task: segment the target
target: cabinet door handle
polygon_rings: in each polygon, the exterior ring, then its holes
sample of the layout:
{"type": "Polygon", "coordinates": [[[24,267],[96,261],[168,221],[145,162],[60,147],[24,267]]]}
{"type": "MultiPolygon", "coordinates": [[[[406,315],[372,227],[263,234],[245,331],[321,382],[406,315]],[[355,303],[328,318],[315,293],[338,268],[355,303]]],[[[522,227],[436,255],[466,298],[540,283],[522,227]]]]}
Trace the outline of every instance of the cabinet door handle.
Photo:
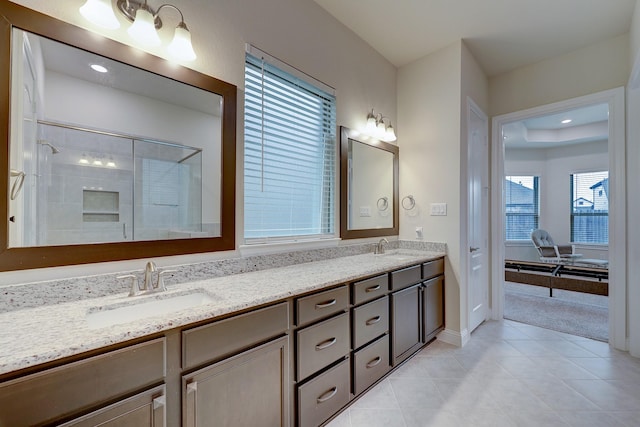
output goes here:
{"type": "Polygon", "coordinates": [[[369,326],[377,323],[381,320],[381,316],[378,315],[366,321],[366,325],[369,326]]]}
{"type": "Polygon", "coordinates": [[[316,350],[323,350],[333,345],[337,342],[337,339],[334,337],[320,343],[315,346],[316,350]]]}
{"type": "Polygon", "coordinates": [[[334,387],[327,391],[317,398],[317,403],[321,403],[325,402],[333,397],[334,397],[338,390],[337,386],[334,386],[334,387]]]}
{"type": "Polygon", "coordinates": [[[336,304],[337,302],[337,301],[334,297],[334,299],[321,303],[317,303],[315,306],[316,309],[322,309],[336,304]]]}
{"type": "Polygon", "coordinates": [[[153,418],[152,423],[153,427],[165,427],[165,423],[166,399],[165,395],[163,395],[153,399],[153,411],[152,416],[153,418]]]}
{"type": "Polygon", "coordinates": [[[382,360],[383,359],[379,356],[378,356],[366,364],[366,367],[367,369],[372,368],[378,365],[382,360]]]}
{"type": "Polygon", "coordinates": [[[197,381],[192,381],[186,385],[186,427],[196,427],[196,414],[197,408],[196,409],[197,386],[197,381]]]}
{"type": "Polygon", "coordinates": [[[378,290],[382,287],[379,285],[374,285],[376,286],[372,286],[365,289],[365,292],[370,293],[368,292],[373,292],[378,290]]]}

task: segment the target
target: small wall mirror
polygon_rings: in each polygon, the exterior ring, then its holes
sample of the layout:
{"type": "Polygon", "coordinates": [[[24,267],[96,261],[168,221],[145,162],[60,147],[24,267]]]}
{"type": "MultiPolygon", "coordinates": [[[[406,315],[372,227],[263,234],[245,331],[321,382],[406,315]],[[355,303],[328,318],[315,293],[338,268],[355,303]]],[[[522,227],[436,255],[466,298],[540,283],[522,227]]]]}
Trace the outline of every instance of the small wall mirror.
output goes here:
{"type": "Polygon", "coordinates": [[[0,12],[13,25],[2,29],[3,38],[11,41],[9,50],[1,50],[3,93],[10,107],[0,120],[9,155],[1,160],[7,167],[5,204],[8,219],[2,240],[6,245],[0,256],[0,270],[40,267],[234,249],[235,219],[235,134],[236,90],[234,86],[106,39],[96,43],[96,35],[22,7],[3,3],[0,12]]]}
{"type": "Polygon", "coordinates": [[[398,155],[399,151],[398,146],[364,136],[357,132],[341,126],[341,235],[343,239],[397,235],[399,230],[398,223],[398,155]]]}

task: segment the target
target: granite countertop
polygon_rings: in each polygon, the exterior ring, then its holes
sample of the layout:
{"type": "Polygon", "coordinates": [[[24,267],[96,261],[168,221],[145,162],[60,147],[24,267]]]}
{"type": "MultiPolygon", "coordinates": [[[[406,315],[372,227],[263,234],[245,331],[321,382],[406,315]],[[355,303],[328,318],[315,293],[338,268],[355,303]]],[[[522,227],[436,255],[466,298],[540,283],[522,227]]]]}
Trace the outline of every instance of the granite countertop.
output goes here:
{"type": "Polygon", "coordinates": [[[364,254],[312,262],[277,268],[167,286],[168,291],[133,297],[121,294],[85,300],[26,309],[0,314],[0,374],[6,373],[152,334],[288,298],[300,294],[351,281],[358,278],[399,268],[442,257],[446,253],[402,249],[390,251],[385,255],[364,254]],[[143,319],[102,327],[88,324],[87,313],[103,312],[116,307],[147,302],[195,292],[207,295],[212,302],[160,315],[152,315],[143,319]]]}

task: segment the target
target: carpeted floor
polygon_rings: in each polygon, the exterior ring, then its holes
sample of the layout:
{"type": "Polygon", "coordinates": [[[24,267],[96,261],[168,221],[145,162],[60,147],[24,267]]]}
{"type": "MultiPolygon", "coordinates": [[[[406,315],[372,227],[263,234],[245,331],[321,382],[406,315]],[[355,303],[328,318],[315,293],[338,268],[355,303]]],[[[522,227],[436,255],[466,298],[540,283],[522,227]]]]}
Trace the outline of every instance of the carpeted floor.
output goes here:
{"type": "Polygon", "coordinates": [[[550,299],[548,288],[507,282],[505,286],[505,301],[504,318],[515,321],[606,342],[608,341],[608,297],[560,290],[554,290],[554,296],[550,299]]]}

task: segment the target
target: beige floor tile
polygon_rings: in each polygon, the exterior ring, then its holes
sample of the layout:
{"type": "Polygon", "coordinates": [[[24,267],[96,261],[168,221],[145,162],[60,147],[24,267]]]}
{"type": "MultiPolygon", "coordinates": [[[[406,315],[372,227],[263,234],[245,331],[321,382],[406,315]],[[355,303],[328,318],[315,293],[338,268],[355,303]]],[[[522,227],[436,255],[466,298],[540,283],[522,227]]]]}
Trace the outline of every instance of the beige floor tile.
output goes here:
{"type": "Polygon", "coordinates": [[[334,427],[489,427],[567,426],[640,427],[640,359],[633,358],[626,353],[610,349],[608,344],[510,321],[487,321],[473,332],[469,343],[462,349],[436,340],[362,397],[327,426],[334,427]]]}

